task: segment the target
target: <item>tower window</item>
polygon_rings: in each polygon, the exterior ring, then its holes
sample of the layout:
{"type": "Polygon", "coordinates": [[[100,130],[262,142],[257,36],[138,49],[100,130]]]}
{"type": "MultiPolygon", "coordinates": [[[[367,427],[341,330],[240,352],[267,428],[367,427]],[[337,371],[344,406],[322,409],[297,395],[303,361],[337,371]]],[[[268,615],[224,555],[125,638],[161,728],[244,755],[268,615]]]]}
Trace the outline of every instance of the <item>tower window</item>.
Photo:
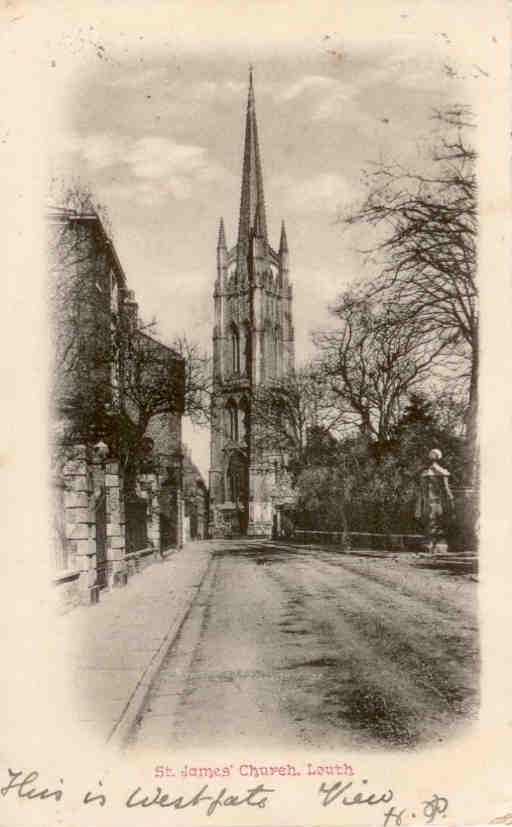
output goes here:
{"type": "Polygon", "coordinates": [[[275,376],[280,377],[282,373],[282,336],[281,329],[279,325],[275,328],[274,339],[274,366],[275,376]]]}
{"type": "Polygon", "coordinates": [[[240,372],[240,346],[239,333],[237,327],[233,324],[231,327],[231,338],[232,360],[232,370],[235,374],[240,372]]]}
{"type": "Polygon", "coordinates": [[[251,355],[251,331],[249,323],[245,322],[243,326],[243,341],[244,345],[243,356],[243,362],[244,374],[249,377],[251,376],[251,364],[252,360],[251,355]]]}
{"type": "Polygon", "coordinates": [[[240,415],[239,424],[239,433],[240,441],[247,444],[249,441],[250,415],[250,409],[248,400],[246,398],[242,398],[239,405],[239,411],[240,415]]]}
{"type": "Polygon", "coordinates": [[[240,483],[239,476],[238,472],[234,470],[230,470],[228,477],[229,498],[231,502],[237,502],[239,498],[240,492],[240,483]]]}
{"type": "Polygon", "coordinates": [[[228,422],[230,439],[234,441],[238,441],[239,436],[238,417],[238,410],[236,404],[232,401],[228,402],[227,409],[229,418],[228,422]]]}

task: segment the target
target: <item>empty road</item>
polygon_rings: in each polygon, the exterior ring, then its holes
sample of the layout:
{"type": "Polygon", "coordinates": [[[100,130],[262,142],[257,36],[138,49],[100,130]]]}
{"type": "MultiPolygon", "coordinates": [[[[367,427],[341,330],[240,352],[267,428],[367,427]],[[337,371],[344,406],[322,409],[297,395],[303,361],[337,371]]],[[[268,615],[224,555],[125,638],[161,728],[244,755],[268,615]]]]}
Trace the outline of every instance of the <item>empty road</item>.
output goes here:
{"type": "Polygon", "coordinates": [[[468,576],[451,575],[418,567],[410,555],[391,555],[386,559],[342,554],[331,551],[293,548],[266,541],[218,541],[205,579],[187,619],[153,687],[132,738],[132,746],[157,746],[188,750],[227,745],[237,749],[256,744],[262,748],[406,748],[449,740],[477,714],[479,669],[476,597],[477,584],[468,576]]]}

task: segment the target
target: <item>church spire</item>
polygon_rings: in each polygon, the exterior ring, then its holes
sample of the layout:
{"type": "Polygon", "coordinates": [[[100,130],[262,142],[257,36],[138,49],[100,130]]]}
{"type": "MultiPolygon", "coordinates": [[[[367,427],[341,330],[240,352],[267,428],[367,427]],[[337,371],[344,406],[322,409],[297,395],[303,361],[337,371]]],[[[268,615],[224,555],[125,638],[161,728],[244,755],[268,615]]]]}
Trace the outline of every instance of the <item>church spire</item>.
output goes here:
{"type": "Polygon", "coordinates": [[[224,224],[223,218],[221,217],[220,221],[217,247],[224,249],[226,248],[226,244],[224,224]]]}
{"type": "Polygon", "coordinates": [[[288,280],[289,264],[289,253],[286,232],[284,220],[282,223],[280,240],[279,251],[279,261],[280,283],[282,286],[288,280]]]}
{"type": "Polygon", "coordinates": [[[249,72],[249,84],[245,133],[239,225],[238,242],[238,262],[246,261],[251,236],[258,222],[258,235],[267,242],[267,233],[262,173],[258,139],[253,81],[253,71],[251,66],[249,72]]]}
{"type": "Polygon", "coordinates": [[[282,222],[280,242],[279,251],[280,254],[289,252],[286,233],[285,224],[284,219],[282,222]]]}

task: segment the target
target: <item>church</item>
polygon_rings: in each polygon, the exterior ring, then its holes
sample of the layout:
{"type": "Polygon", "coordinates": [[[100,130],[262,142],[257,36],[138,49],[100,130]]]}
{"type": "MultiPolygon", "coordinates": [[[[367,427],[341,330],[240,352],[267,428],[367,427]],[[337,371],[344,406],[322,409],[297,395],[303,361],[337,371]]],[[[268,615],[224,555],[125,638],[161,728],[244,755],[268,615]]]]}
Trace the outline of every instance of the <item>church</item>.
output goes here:
{"type": "Polygon", "coordinates": [[[253,77],[251,68],[246,116],[238,236],[236,244],[228,248],[223,219],[220,219],[217,249],[217,276],[214,289],[213,370],[210,483],[210,538],[243,536],[270,537],[276,525],[276,488],[282,469],[277,458],[266,455],[254,438],[255,423],[251,420],[251,404],[258,387],[278,380],[294,370],[294,335],[292,319],[292,288],[289,276],[289,255],[285,227],[283,221],[278,252],[273,249],[268,240],[262,169],[258,138],[253,77]]]}

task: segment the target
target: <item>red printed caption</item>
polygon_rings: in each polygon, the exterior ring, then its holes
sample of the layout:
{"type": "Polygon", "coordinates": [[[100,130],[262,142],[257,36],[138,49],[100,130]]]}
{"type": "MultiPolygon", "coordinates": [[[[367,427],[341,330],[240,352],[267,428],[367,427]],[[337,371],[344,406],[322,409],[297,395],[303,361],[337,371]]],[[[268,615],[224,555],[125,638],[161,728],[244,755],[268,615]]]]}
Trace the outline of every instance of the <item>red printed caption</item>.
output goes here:
{"type": "Polygon", "coordinates": [[[320,764],[307,763],[300,766],[290,763],[262,765],[258,763],[247,762],[235,765],[231,764],[220,766],[185,764],[180,767],[161,764],[154,767],[154,778],[158,779],[179,777],[197,779],[231,778],[237,776],[254,779],[275,777],[298,776],[354,776],[354,771],[351,765],[345,762],[320,764]]]}

